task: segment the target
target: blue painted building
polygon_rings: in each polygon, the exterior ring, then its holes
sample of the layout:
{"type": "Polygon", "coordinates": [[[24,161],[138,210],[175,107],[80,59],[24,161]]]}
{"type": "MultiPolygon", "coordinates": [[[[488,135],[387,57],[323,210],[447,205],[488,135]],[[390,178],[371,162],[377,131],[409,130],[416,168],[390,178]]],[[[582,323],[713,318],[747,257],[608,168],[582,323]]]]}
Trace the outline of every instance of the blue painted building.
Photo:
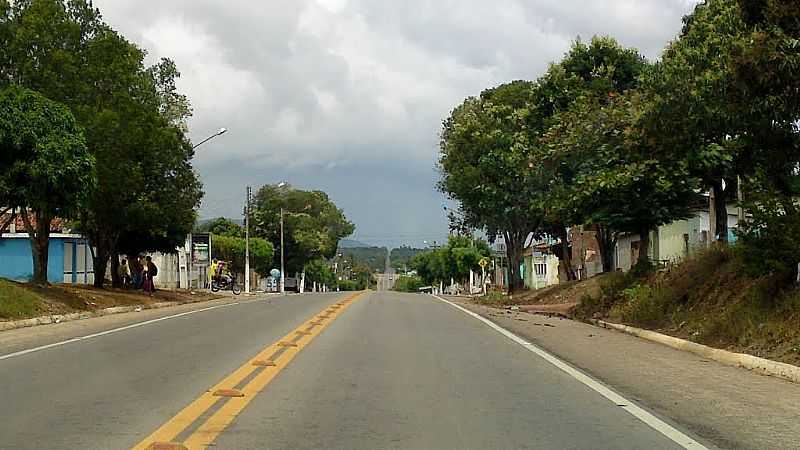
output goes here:
{"type": "MultiPolygon", "coordinates": [[[[66,283],[89,284],[94,281],[93,267],[90,250],[87,242],[81,235],[54,233],[50,236],[48,263],[48,281],[52,283],[66,283]]],[[[27,233],[7,233],[0,235],[0,277],[18,281],[29,281],[33,274],[33,264],[30,241],[27,233]]]]}

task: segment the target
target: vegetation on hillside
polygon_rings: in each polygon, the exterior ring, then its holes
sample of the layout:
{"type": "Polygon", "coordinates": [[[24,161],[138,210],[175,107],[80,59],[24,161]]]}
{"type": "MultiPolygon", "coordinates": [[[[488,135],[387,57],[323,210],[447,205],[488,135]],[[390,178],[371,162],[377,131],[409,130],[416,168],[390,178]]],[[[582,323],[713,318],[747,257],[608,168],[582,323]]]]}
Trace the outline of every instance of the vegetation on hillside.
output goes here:
{"type": "Polygon", "coordinates": [[[600,280],[600,294],[584,297],[573,313],[581,319],[602,318],[639,327],[657,330],[712,346],[774,358],[794,364],[800,363],[800,289],[779,274],[756,276],[746,275],[748,263],[737,250],[717,246],[702,252],[667,271],[641,276],[631,273],[612,273],[600,280]]]}

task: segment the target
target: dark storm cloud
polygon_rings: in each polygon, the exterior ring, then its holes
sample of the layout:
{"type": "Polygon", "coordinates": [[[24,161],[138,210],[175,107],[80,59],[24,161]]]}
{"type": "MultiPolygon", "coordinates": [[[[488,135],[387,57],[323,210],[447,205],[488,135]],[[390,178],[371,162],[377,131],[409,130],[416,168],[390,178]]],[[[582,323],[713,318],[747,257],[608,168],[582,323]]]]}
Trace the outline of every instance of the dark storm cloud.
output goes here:
{"type": "Polygon", "coordinates": [[[361,0],[95,0],[109,23],[150,52],[152,58],[166,56],[175,59],[183,74],[179,86],[191,99],[196,113],[189,126],[196,141],[223,125],[232,131],[203,147],[194,163],[202,175],[208,192],[202,215],[239,214],[241,202],[232,201],[246,182],[256,185],[287,178],[305,187],[325,187],[358,223],[360,234],[376,236],[447,233],[442,211],[430,209],[443,201],[433,188],[439,125],[450,109],[467,96],[479,93],[483,88],[513,79],[536,77],[565,52],[574,38],[607,33],[655,58],[680,29],[681,18],[695,2],[686,0],[495,0],[389,1],[361,0]],[[377,192],[403,190],[397,174],[405,174],[411,195],[398,195],[390,201],[359,201],[361,188],[377,192]]]}

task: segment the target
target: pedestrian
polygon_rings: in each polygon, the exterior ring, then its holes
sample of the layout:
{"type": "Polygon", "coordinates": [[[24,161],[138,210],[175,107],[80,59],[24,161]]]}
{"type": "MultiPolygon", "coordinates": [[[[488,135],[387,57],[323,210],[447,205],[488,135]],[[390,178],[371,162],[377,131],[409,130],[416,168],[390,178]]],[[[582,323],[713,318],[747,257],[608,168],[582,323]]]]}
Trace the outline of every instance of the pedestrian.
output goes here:
{"type": "Polygon", "coordinates": [[[132,282],[132,289],[141,289],[143,282],[143,273],[141,260],[141,256],[137,256],[135,260],[130,260],[130,267],[132,282]]]}
{"type": "Polygon", "coordinates": [[[155,290],[154,282],[154,278],[158,275],[158,270],[156,265],[152,262],[152,258],[148,255],[145,259],[145,263],[143,267],[144,275],[144,290],[151,295],[155,290]]]}
{"type": "Polygon", "coordinates": [[[208,277],[208,286],[210,289],[212,281],[215,281],[218,263],[217,259],[212,259],[212,263],[209,267],[207,275],[208,277]]]}
{"type": "Polygon", "coordinates": [[[125,288],[129,287],[131,283],[131,275],[127,261],[124,257],[120,263],[117,270],[118,277],[122,287],[125,288]]]}

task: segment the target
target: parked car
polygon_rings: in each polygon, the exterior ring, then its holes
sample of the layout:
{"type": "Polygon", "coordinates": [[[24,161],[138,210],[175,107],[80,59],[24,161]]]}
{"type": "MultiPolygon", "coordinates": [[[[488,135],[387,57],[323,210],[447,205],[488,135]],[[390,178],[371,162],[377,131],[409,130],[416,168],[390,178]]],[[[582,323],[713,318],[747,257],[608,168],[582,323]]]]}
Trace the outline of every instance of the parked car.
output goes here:
{"type": "Polygon", "coordinates": [[[284,279],[284,291],[287,292],[292,292],[299,293],[300,289],[299,288],[300,284],[298,278],[288,277],[284,279]]]}

